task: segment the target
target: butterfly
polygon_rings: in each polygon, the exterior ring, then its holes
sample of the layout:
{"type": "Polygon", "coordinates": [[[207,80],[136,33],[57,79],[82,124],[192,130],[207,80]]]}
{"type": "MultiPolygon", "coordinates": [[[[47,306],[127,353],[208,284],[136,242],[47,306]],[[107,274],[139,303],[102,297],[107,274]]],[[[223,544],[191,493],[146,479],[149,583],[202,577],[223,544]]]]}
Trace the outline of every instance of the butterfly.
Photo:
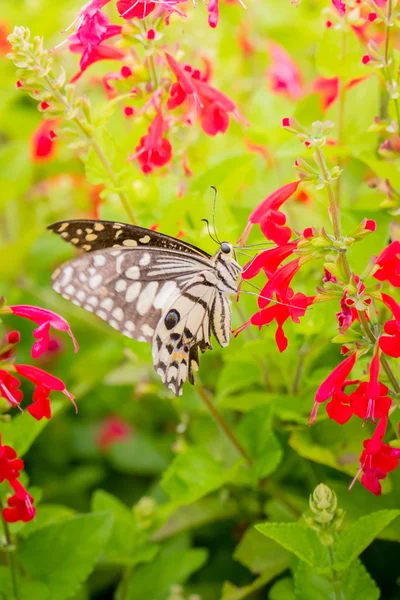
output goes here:
{"type": "Polygon", "coordinates": [[[182,385],[187,379],[194,384],[194,372],[199,369],[199,353],[212,348],[210,338],[212,333],[223,348],[229,344],[231,332],[231,305],[229,296],[238,292],[238,281],[242,270],[236,260],[234,247],[228,242],[222,242],[217,252],[211,255],[186,242],[155,231],[132,225],[102,220],[72,220],[54,223],[47,228],[85,252],[57,269],[52,276],[53,289],[71,302],[95,314],[124,335],[137,340],[151,343],[154,367],[166,387],[178,395],[182,395],[182,385]]]}

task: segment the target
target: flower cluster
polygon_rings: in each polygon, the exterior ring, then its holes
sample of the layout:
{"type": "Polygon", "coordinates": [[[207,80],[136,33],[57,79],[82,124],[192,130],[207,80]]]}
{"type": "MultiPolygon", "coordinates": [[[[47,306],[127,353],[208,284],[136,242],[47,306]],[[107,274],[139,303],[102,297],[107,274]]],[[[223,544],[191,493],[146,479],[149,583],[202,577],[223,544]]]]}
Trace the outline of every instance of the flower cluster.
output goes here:
{"type": "Polygon", "coordinates": [[[329,169],[322,149],[332,128],[332,123],[315,122],[309,131],[292,118],[282,121],[285,128],[296,135],[305,146],[313,151],[314,165],[299,157],[294,164],[300,179],[280,188],[268,196],[251,214],[244,232],[239,241],[243,246],[254,225],[258,224],[265,237],[277,245],[260,253],[246,265],[243,271],[243,283],[262,274],[268,278],[258,295],[258,311],[238,329],[236,334],[251,324],[260,327],[276,322],[276,342],[280,353],[287,348],[288,342],[282,326],[289,317],[297,324],[311,304],[333,301],[338,305],[336,315],[338,334],[333,341],[340,344],[345,358],[318,387],[309,423],[315,422],[319,406],[325,403],[327,416],[342,425],[353,417],[372,422],[376,427],[371,439],[366,440],[360,459],[361,484],[374,494],[381,494],[381,480],[399,464],[400,449],[382,441],[389,426],[389,415],[400,389],[388,359],[400,357],[400,306],[393,296],[383,291],[382,286],[387,283],[394,288],[400,287],[400,241],[394,240],[376,257],[371,257],[361,275],[352,272],[347,256],[347,249],[374,233],[376,226],[375,221],[365,218],[348,236],[340,233],[339,209],[335,202],[332,182],[340,176],[340,168],[329,169]],[[306,184],[328,189],[333,233],[310,226],[301,232],[293,232],[280,208],[297,192],[299,185],[306,184]],[[315,296],[309,296],[292,288],[292,281],[302,266],[316,260],[322,262],[321,284],[317,286],[315,296]],[[357,363],[369,355],[368,375],[352,379],[351,374],[357,363]]]}
{"type": "Polygon", "coordinates": [[[21,483],[19,478],[24,467],[24,461],[16,456],[18,455],[11,446],[2,444],[1,435],[0,437],[0,483],[7,481],[14,492],[14,494],[7,499],[7,507],[3,508],[2,515],[4,520],[11,523],[19,521],[27,522],[35,518],[36,511],[33,502],[33,498],[21,483]]]}
{"type": "MultiPolygon", "coordinates": [[[[4,337],[0,351],[0,397],[4,399],[7,407],[19,407],[23,399],[23,394],[20,388],[21,384],[19,377],[25,378],[34,384],[33,401],[27,408],[28,412],[37,420],[44,418],[49,419],[51,415],[50,394],[53,390],[64,393],[74,404],[74,397],[66,388],[62,380],[35,366],[15,363],[15,353],[16,347],[20,340],[20,333],[14,330],[4,337]]],[[[51,347],[50,328],[67,332],[72,339],[76,353],[78,349],[78,344],[66,320],[52,311],[28,305],[7,306],[4,301],[0,307],[0,315],[7,315],[12,314],[34,321],[38,326],[33,333],[35,341],[32,347],[32,357],[36,359],[43,355],[51,347]]]]}
{"type": "MultiPolygon", "coordinates": [[[[64,46],[69,52],[79,55],[79,70],[68,82],[64,72],[57,76],[53,74],[53,54],[43,50],[43,41],[36,37],[31,44],[28,30],[17,27],[9,38],[13,51],[8,55],[19,69],[17,87],[28,93],[39,102],[39,108],[46,120],[34,133],[32,139],[32,157],[35,162],[50,160],[54,156],[56,147],[55,138],[64,133],[63,120],[72,121],[77,127],[76,133],[81,145],[98,149],[89,101],[74,96],[74,83],[81,79],[91,65],[106,60],[119,61],[120,70],[106,73],[100,81],[113,107],[123,103],[123,115],[142,127],[143,117],[149,123],[146,132],[142,135],[129,159],[137,164],[146,175],[168,165],[177,154],[184,176],[191,175],[183,145],[175,154],[170,141],[180,129],[184,132],[197,121],[207,135],[214,136],[227,130],[231,117],[246,123],[232,100],[210,85],[211,65],[204,57],[205,67],[204,72],[187,64],[182,64],[160,46],[163,28],[168,26],[172,12],[185,16],[174,0],[151,1],[145,0],[117,0],[116,5],[120,18],[120,23],[111,23],[104,10],[112,0],[90,0],[80,11],[76,19],[67,30],[67,38],[52,50],[59,51],[64,46]],[[127,48],[134,42],[142,45],[145,52],[143,63],[127,48]]],[[[218,21],[218,0],[208,0],[209,24],[214,28],[218,21]]],[[[70,127],[67,136],[71,136],[70,127]]]]}
{"type": "MultiPolygon", "coordinates": [[[[2,402],[1,409],[2,413],[10,408],[20,407],[23,397],[20,377],[32,382],[35,386],[32,398],[33,402],[27,406],[27,410],[36,420],[47,419],[51,417],[50,395],[51,391],[59,391],[63,393],[74,403],[74,396],[68,392],[63,382],[58,378],[35,366],[15,363],[15,353],[21,338],[19,331],[10,331],[3,338],[0,344],[0,398],[2,402]]],[[[3,444],[0,435],[0,483],[7,481],[14,492],[7,500],[7,504],[2,513],[4,520],[10,523],[18,521],[28,522],[34,518],[36,513],[32,497],[21,483],[20,476],[25,464],[11,446],[3,444]]],[[[7,305],[4,299],[0,299],[0,316],[12,314],[35,322],[38,326],[33,333],[35,341],[32,347],[32,356],[35,360],[45,354],[51,347],[50,328],[67,332],[73,340],[75,353],[78,349],[78,345],[67,322],[60,316],[48,310],[28,305],[7,305]]]]}

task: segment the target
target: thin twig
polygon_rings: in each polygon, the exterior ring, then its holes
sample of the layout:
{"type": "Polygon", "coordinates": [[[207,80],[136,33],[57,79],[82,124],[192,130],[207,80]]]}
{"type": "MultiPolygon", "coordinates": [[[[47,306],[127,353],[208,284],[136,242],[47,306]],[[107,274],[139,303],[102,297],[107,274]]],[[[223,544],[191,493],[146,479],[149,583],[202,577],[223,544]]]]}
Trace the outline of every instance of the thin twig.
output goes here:
{"type": "Polygon", "coordinates": [[[235,435],[220,413],[216,408],[210,399],[206,391],[203,386],[198,382],[195,387],[197,392],[209,411],[211,415],[215,421],[223,431],[228,438],[245,460],[250,467],[254,463],[235,435]]]}

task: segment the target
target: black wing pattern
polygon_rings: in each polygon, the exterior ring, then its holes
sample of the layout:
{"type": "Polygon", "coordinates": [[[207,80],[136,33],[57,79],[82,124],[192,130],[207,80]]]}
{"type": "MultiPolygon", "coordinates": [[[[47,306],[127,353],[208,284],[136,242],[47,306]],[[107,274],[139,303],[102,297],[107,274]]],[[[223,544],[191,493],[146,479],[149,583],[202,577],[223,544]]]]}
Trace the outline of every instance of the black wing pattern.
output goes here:
{"type": "Polygon", "coordinates": [[[135,248],[144,246],[163,249],[175,250],[187,254],[193,254],[206,258],[210,258],[209,254],[198,248],[188,243],[155,231],[137,226],[110,221],[86,219],[88,220],[70,220],[57,222],[48,226],[49,230],[60,236],[66,241],[87,252],[114,247],[135,248]]]}

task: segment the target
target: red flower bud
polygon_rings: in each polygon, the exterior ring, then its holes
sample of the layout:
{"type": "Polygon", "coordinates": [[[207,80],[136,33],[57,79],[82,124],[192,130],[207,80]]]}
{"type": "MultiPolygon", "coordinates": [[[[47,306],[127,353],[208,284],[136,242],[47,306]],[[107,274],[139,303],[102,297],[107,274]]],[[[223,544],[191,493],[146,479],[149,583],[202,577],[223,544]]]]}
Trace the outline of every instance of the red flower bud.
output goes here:
{"type": "Polygon", "coordinates": [[[154,40],[156,35],[156,33],[154,29],[149,29],[147,33],[147,39],[150,40],[154,40]]]}
{"type": "Polygon", "coordinates": [[[374,12],[372,12],[368,14],[368,19],[370,22],[374,22],[378,17],[378,15],[374,12]]]}
{"type": "Polygon", "coordinates": [[[134,108],[130,106],[126,106],[125,108],[124,106],[124,113],[126,117],[130,117],[134,115],[134,108]]]}
{"type": "Polygon", "coordinates": [[[121,73],[122,77],[127,78],[131,76],[132,75],[132,71],[130,67],[125,65],[121,68],[121,73]]]}
{"type": "Polygon", "coordinates": [[[50,106],[48,102],[44,101],[40,104],[40,106],[41,110],[45,111],[50,106]]]}
{"type": "Polygon", "coordinates": [[[367,54],[362,57],[362,62],[365,66],[367,64],[371,61],[371,57],[367,54]]]}
{"type": "Polygon", "coordinates": [[[290,118],[288,117],[282,119],[282,127],[290,127],[290,118]]]}

